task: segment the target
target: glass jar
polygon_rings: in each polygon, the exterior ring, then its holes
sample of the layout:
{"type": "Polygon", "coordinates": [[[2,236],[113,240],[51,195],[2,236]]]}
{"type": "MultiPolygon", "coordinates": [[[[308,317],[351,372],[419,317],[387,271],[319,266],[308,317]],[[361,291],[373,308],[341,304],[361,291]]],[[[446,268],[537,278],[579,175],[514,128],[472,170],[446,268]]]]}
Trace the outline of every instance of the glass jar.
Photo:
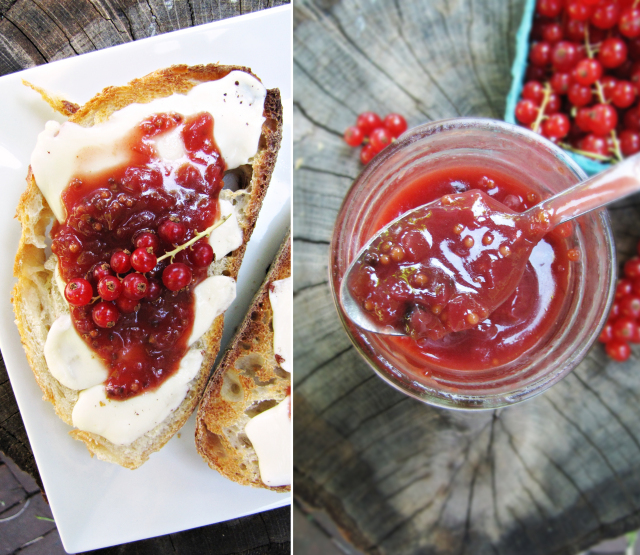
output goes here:
{"type": "Polygon", "coordinates": [[[345,314],[337,294],[346,269],[364,244],[377,231],[374,226],[391,192],[434,170],[466,164],[496,169],[511,176],[545,198],[563,190],[587,177],[569,156],[539,135],[521,127],[486,119],[459,118],[430,123],[412,129],[378,155],[364,170],[349,190],[338,215],[331,244],[330,283],[340,317],[355,347],[377,374],[389,384],[406,394],[429,404],[458,409],[488,409],[509,405],[539,394],[558,381],[579,364],[598,335],[607,318],[616,285],[615,250],[607,210],[595,211],[575,220],[573,240],[580,251],[580,260],[571,264],[568,287],[560,318],[534,346],[510,362],[489,370],[470,371],[431,365],[427,362],[412,359],[389,337],[367,332],[353,325],[345,314]]]}

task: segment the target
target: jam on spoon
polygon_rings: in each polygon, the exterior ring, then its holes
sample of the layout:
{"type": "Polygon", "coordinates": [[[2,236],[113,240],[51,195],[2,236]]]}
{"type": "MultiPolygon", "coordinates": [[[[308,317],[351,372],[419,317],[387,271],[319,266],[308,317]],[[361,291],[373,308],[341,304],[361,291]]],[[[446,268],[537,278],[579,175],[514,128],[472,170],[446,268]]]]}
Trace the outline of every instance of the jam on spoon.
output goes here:
{"type": "Polygon", "coordinates": [[[348,316],[358,326],[373,332],[392,335],[409,335],[415,338],[439,339],[450,333],[472,328],[485,319],[511,295],[520,281],[532,250],[548,231],[566,221],[640,190],[640,157],[634,156],[615,166],[544,201],[523,213],[516,213],[480,190],[472,190],[464,193],[448,195],[437,201],[406,212],[379,231],[358,254],[346,273],[340,289],[341,301],[348,316]]]}

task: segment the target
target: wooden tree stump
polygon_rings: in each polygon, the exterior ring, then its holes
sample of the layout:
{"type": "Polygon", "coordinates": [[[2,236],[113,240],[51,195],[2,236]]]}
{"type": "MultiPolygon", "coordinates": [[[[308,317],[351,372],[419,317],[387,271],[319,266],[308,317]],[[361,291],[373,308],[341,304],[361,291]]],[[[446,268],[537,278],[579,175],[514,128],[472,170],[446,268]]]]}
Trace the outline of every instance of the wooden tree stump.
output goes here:
{"type": "MultiPolygon", "coordinates": [[[[578,368],[548,392],[523,404],[493,412],[463,413],[430,407],[400,394],[383,383],[356,353],[339,321],[327,283],[329,244],[337,212],[351,183],[362,169],[356,152],[342,141],[342,132],[364,110],[405,114],[410,126],[445,117],[482,116],[502,118],[510,80],[510,71],[523,3],[492,0],[376,0],[300,0],[294,12],[294,59],[295,99],[294,172],[295,378],[294,459],[295,493],[307,503],[326,509],[352,542],[368,554],[555,555],[575,553],[599,541],[640,527],[640,350],[636,347],[630,362],[611,363],[597,344],[578,368]]],[[[630,257],[640,236],[638,198],[614,206],[614,228],[620,260],[630,257]]]]}
{"type": "MultiPolygon", "coordinates": [[[[172,31],[286,4],[288,0],[11,0],[0,0],[0,76],[41,64],[172,31]]],[[[266,513],[168,536],[146,540],[122,547],[103,549],[100,553],[194,553],[267,553],[282,554],[290,552],[290,508],[284,508],[266,513]]],[[[24,470],[33,475],[42,489],[42,484],[26,433],[4,365],[0,359],[0,450],[9,456],[24,470]]]]}

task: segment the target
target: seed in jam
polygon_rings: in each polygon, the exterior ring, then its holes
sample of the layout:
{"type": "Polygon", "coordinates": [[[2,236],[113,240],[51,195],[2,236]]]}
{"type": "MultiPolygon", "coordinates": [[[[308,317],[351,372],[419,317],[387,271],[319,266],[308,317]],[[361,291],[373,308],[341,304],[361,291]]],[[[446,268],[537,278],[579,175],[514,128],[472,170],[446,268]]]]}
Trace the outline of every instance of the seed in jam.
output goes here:
{"type": "Polygon", "coordinates": [[[139,273],[131,273],[126,276],[123,281],[123,295],[128,298],[134,300],[139,300],[145,297],[147,290],[148,282],[146,277],[139,273]]]}
{"type": "Polygon", "coordinates": [[[131,264],[134,270],[144,273],[152,270],[156,266],[157,258],[153,253],[151,247],[146,248],[137,248],[131,255],[131,264]]]}
{"type": "Polygon", "coordinates": [[[119,317],[119,313],[116,307],[111,303],[102,301],[96,304],[92,310],[92,318],[96,325],[102,328],[112,328],[116,323],[119,317]]]}
{"type": "Polygon", "coordinates": [[[105,301],[112,301],[117,299],[121,294],[123,290],[122,282],[115,276],[109,276],[109,275],[102,278],[99,282],[97,287],[99,296],[105,301]]]}
{"type": "Polygon", "coordinates": [[[126,251],[118,251],[114,253],[111,257],[110,262],[111,267],[116,273],[120,274],[128,272],[131,268],[131,262],[129,252],[125,250],[126,251]]]}
{"type": "Polygon", "coordinates": [[[191,283],[192,277],[191,269],[185,263],[172,263],[163,271],[162,280],[165,286],[172,291],[178,291],[191,283]]]}
{"type": "Polygon", "coordinates": [[[83,306],[87,304],[91,301],[93,293],[91,285],[88,281],[82,278],[75,278],[68,282],[65,288],[65,298],[71,305],[78,306],[83,306]]]}

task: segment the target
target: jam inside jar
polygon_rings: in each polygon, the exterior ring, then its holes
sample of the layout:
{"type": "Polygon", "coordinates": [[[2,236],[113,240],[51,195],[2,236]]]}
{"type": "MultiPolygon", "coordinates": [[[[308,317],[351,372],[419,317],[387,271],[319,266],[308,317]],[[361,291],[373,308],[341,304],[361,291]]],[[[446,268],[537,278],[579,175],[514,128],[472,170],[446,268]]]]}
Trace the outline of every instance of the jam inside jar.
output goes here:
{"type": "MultiPolygon", "coordinates": [[[[64,223],[55,222],[52,228],[52,251],[57,255],[60,273],[65,283],[74,278],[87,278],[92,285],[97,296],[96,268],[104,268],[109,272],[108,264],[113,253],[125,250],[132,253],[136,237],[143,232],[156,233],[165,221],[180,222],[183,232],[178,244],[183,244],[211,226],[219,216],[219,193],[222,188],[225,164],[214,141],[212,115],[203,112],[186,118],[176,113],[155,114],[138,124],[126,138],[127,162],[90,176],[76,176],[64,191],[62,197],[67,216],[64,223]],[[156,140],[175,132],[184,145],[184,155],[168,162],[159,156],[156,140]]],[[[71,307],[72,322],[81,337],[103,360],[109,372],[106,387],[107,397],[114,399],[125,399],[156,387],[177,371],[181,360],[187,350],[195,313],[193,289],[207,277],[207,268],[194,263],[189,247],[160,262],[150,271],[144,274],[150,283],[146,297],[121,310],[114,326],[106,328],[98,327],[92,318],[93,302],[82,307],[71,307]],[[192,283],[174,292],[162,285],[163,270],[172,262],[179,262],[188,266],[192,273],[192,283]]],[[[159,244],[154,253],[158,258],[177,247],[159,234],[159,244]]]]}
{"type": "Polygon", "coordinates": [[[492,120],[461,118],[426,124],[410,130],[373,160],[350,188],[338,215],[331,246],[330,281],[338,312],[355,347],[381,378],[397,389],[424,402],[446,407],[465,409],[493,408],[515,403],[544,391],[574,368],[597,337],[613,298],[615,258],[612,236],[606,211],[593,212],[574,221],[570,229],[562,228],[549,233],[533,253],[519,289],[489,319],[481,320],[476,328],[450,334],[440,339],[385,336],[362,330],[349,320],[337,294],[348,267],[375,232],[403,212],[446,195],[477,187],[518,212],[586,178],[578,166],[562,150],[527,130],[492,120]]]}

